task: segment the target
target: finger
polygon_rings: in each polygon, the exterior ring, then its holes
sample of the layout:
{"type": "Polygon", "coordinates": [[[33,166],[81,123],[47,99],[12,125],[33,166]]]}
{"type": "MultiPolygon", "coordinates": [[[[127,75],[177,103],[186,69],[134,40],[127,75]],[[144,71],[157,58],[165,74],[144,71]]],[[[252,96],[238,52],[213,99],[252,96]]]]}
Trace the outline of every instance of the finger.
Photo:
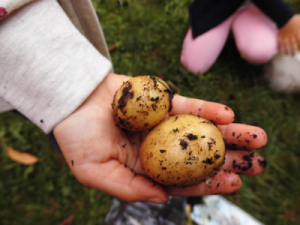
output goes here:
{"type": "Polygon", "coordinates": [[[233,110],[226,106],[222,104],[196,99],[184,97],[179,95],[175,95],[173,101],[173,107],[171,112],[170,113],[171,115],[188,114],[199,116],[200,116],[208,120],[212,120],[214,122],[218,124],[228,124],[234,121],[234,114],[233,110]]]}
{"type": "Polygon", "coordinates": [[[284,48],[284,39],[280,37],[278,40],[278,48],[281,53],[284,53],[285,49],[284,48]]]}
{"type": "Polygon", "coordinates": [[[155,183],[144,175],[140,175],[135,173],[134,171],[115,160],[110,161],[103,164],[96,163],[80,165],[76,167],[75,163],[71,168],[74,174],[78,181],[85,185],[99,190],[121,199],[128,202],[136,202],[140,201],[145,202],[150,202],[160,204],[162,204],[168,201],[168,196],[166,192],[162,186],[155,183]]]}
{"type": "Polygon", "coordinates": [[[237,191],[241,188],[241,184],[242,184],[240,177],[236,174],[232,172],[228,171],[219,171],[215,176],[211,178],[211,183],[207,184],[204,182],[194,186],[183,188],[167,187],[166,189],[169,195],[174,196],[200,196],[204,195],[225,194],[229,194],[233,193],[237,191]]]}
{"type": "Polygon", "coordinates": [[[296,54],[297,47],[297,43],[295,39],[293,37],[290,41],[290,45],[291,53],[293,56],[296,54]]]}
{"type": "Polygon", "coordinates": [[[297,49],[295,50],[299,51],[300,49],[300,30],[296,38],[297,42],[297,49]]]}
{"type": "Polygon", "coordinates": [[[244,151],[232,151],[228,150],[227,149],[225,159],[226,157],[225,164],[219,169],[224,170],[228,170],[238,174],[253,175],[257,175],[261,174],[266,166],[267,162],[263,157],[256,153],[244,151]]]}
{"type": "Polygon", "coordinates": [[[278,50],[281,51],[282,51],[282,46],[281,41],[282,41],[281,37],[278,37],[278,43],[277,41],[278,50]]]}
{"type": "Polygon", "coordinates": [[[282,43],[283,49],[285,54],[289,54],[289,50],[290,46],[289,48],[289,43],[288,39],[283,39],[282,43]]]}
{"type": "Polygon", "coordinates": [[[226,144],[232,146],[237,147],[241,147],[249,149],[259,149],[265,146],[267,142],[267,136],[264,130],[258,127],[242,124],[234,123],[232,123],[228,125],[218,125],[218,129],[219,129],[223,137],[226,144]]]}

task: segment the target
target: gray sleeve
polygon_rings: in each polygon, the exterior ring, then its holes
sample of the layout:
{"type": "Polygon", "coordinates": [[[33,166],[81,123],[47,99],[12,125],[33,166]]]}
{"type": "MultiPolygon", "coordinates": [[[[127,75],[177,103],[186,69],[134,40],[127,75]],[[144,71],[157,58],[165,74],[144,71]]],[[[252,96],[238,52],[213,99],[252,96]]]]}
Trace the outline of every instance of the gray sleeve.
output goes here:
{"type": "Polygon", "coordinates": [[[2,112],[12,110],[14,109],[12,105],[11,104],[7,102],[3,99],[0,97],[0,112],[2,112]]]}
{"type": "Polygon", "coordinates": [[[112,68],[110,61],[103,57],[72,24],[55,0],[39,0],[26,5],[11,14],[0,22],[0,97],[11,104],[15,108],[40,127],[47,133],[51,131],[53,127],[70,114],[84,101],[106,76],[112,68]]]}

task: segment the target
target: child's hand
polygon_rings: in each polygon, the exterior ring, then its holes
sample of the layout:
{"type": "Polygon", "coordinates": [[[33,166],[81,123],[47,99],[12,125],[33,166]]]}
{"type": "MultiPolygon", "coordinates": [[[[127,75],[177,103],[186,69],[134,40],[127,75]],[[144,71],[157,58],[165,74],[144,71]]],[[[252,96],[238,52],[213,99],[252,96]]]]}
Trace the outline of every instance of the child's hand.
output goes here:
{"type": "Polygon", "coordinates": [[[296,51],[299,50],[300,42],[300,18],[296,15],[294,15],[280,30],[279,28],[278,37],[278,43],[279,49],[284,51],[285,54],[289,54],[292,53],[292,55],[295,55],[296,51]]]}
{"type": "MultiPolygon", "coordinates": [[[[186,188],[165,187],[152,181],[146,176],[139,159],[139,150],[143,139],[148,131],[132,132],[123,130],[115,125],[111,104],[116,90],[126,81],[131,78],[110,73],[83,104],[72,114],[55,127],[54,134],[66,160],[78,181],[85,185],[102,191],[128,202],[145,201],[155,203],[163,203],[168,201],[169,195],[180,196],[196,196],[218,194],[227,194],[235,192],[241,188],[241,180],[238,174],[257,175],[264,171],[265,161],[259,154],[245,151],[227,150],[225,163],[211,180],[210,185],[204,182],[194,186],[186,188]]],[[[258,149],[264,146],[268,140],[266,134],[261,128],[242,124],[233,124],[234,112],[228,107],[221,104],[175,95],[173,101],[173,110],[169,113],[173,115],[186,114],[198,115],[216,123],[227,145],[252,149],[258,149]]]]}

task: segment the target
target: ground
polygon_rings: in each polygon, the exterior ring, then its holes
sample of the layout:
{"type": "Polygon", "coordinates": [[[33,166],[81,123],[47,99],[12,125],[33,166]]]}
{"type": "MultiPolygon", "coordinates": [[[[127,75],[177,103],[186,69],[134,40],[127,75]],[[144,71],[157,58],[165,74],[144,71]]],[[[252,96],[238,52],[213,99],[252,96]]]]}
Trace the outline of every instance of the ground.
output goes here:
{"type": "MultiPolygon", "coordinates": [[[[232,108],[236,114],[236,122],[240,122],[261,127],[268,133],[268,144],[259,151],[268,161],[264,174],[254,177],[242,176],[243,188],[237,193],[226,197],[259,220],[266,224],[299,224],[300,202],[300,116],[300,102],[299,95],[289,95],[273,91],[263,76],[263,66],[256,66],[249,64],[241,59],[238,54],[231,36],[217,62],[209,72],[202,76],[195,76],[187,72],[180,64],[181,45],[189,25],[187,10],[188,0],[154,0],[150,1],[142,0],[123,0],[123,6],[118,5],[118,1],[100,0],[92,0],[96,9],[108,43],[111,48],[111,54],[115,72],[133,76],[143,74],[162,75],[166,81],[170,81],[179,89],[181,95],[223,103],[232,108]]],[[[73,224],[85,224],[89,225],[98,224],[102,221],[110,206],[111,196],[96,190],[84,187],[75,179],[66,164],[63,157],[54,147],[48,137],[38,128],[30,122],[16,114],[10,112],[0,114],[0,224],[6,225],[21,224],[57,224],[74,214],[73,224]],[[11,161],[5,152],[6,146],[10,146],[18,150],[31,153],[39,157],[40,162],[31,166],[24,166],[11,161]]],[[[300,0],[287,0],[288,4],[300,14],[300,0]]]]}

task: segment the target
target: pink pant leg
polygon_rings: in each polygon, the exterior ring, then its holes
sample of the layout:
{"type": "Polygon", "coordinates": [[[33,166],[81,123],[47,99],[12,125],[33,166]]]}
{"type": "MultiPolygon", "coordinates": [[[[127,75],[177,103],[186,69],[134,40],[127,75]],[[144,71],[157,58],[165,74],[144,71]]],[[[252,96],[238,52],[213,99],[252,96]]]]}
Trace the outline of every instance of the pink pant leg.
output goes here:
{"type": "Polygon", "coordinates": [[[237,47],[240,52],[241,57],[250,62],[256,64],[260,64],[264,63],[268,61],[278,52],[277,41],[277,33],[278,31],[275,23],[270,19],[254,5],[252,3],[250,6],[239,14],[233,23],[232,28],[235,38],[237,47]]]}
{"type": "Polygon", "coordinates": [[[234,19],[237,15],[236,13],[230,17],[225,21],[216,27],[208,31],[194,39],[192,35],[191,27],[189,30],[184,40],[183,45],[181,56],[181,62],[183,66],[187,68],[191,72],[195,74],[195,75],[202,74],[209,70],[218,57],[220,53],[223,48],[229,33],[232,23],[234,19]]]}

